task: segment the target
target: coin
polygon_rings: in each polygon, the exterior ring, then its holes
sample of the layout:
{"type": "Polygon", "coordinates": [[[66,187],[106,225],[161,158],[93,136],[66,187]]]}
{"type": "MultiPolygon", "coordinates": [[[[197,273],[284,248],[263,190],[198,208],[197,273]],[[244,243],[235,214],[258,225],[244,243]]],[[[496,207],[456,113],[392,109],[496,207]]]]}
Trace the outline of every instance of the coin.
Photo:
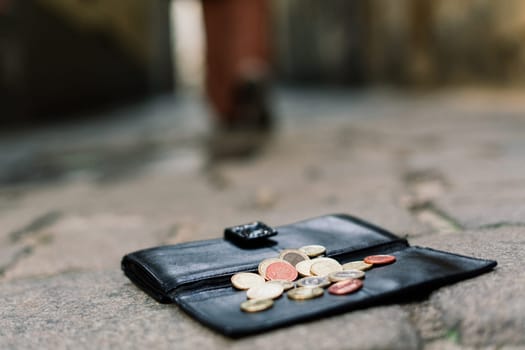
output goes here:
{"type": "Polygon", "coordinates": [[[293,266],[295,267],[299,262],[306,260],[310,260],[310,258],[303,252],[296,249],[286,249],[280,252],[279,258],[288,262],[293,266]]]}
{"type": "Polygon", "coordinates": [[[312,276],[311,272],[310,271],[312,263],[316,261],[314,260],[304,260],[300,262],[295,266],[300,275],[305,276],[312,276]]]}
{"type": "Polygon", "coordinates": [[[326,251],[326,248],[324,246],[320,245],[308,245],[300,248],[298,249],[308,255],[310,257],[314,257],[318,256],[322,254],[326,251]]]}
{"type": "Polygon", "coordinates": [[[250,299],[274,299],[279,297],[284,291],[283,287],[280,284],[267,282],[261,285],[253,287],[247,290],[247,297],[250,299]]]}
{"type": "Polygon", "coordinates": [[[282,261],[281,259],[277,258],[267,258],[269,259],[265,259],[259,263],[258,268],[258,270],[259,274],[265,278],[266,278],[266,269],[271,263],[276,262],[282,261]]]}
{"type": "Polygon", "coordinates": [[[315,298],[320,296],[324,294],[324,289],[320,288],[314,288],[300,287],[291,290],[287,292],[287,294],[290,299],[297,300],[305,300],[315,298]]]}
{"type": "Polygon", "coordinates": [[[328,279],[332,282],[336,282],[351,279],[359,279],[364,277],[366,273],[360,270],[353,269],[349,269],[351,270],[346,270],[333,272],[328,275],[328,279]]]}
{"type": "Polygon", "coordinates": [[[348,294],[354,292],[358,290],[363,286],[363,282],[361,280],[357,279],[349,279],[351,280],[346,280],[335,283],[328,288],[329,293],[337,295],[341,295],[348,294]]]}
{"type": "Polygon", "coordinates": [[[323,256],[319,256],[321,257],[316,257],[312,259],[311,258],[312,264],[316,262],[323,261],[335,261],[333,260],[337,261],[335,259],[323,256]]]}
{"type": "Polygon", "coordinates": [[[271,280],[285,280],[292,281],[296,279],[298,275],[298,273],[294,266],[289,263],[285,261],[278,261],[280,262],[275,262],[269,265],[266,270],[266,279],[271,280]]]}
{"type": "Polygon", "coordinates": [[[312,262],[316,262],[326,260],[331,261],[335,260],[335,259],[323,256],[318,256],[320,257],[316,257],[310,260],[314,261],[312,262]]]}
{"type": "Polygon", "coordinates": [[[306,277],[301,279],[297,281],[297,285],[301,287],[315,288],[316,287],[323,288],[330,285],[331,284],[330,280],[326,277],[320,277],[317,276],[313,277],[306,277]]]}
{"type": "Polygon", "coordinates": [[[334,259],[328,258],[322,258],[324,259],[319,259],[319,261],[314,262],[311,267],[311,272],[313,275],[320,276],[327,276],[329,273],[337,271],[341,271],[342,269],[341,265],[334,259]]]}
{"type": "Polygon", "coordinates": [[[252,300],[248,300],[241,303],[241,310],[242,310],[246,312],[257,312],[265,310],[273,306],[274,303],[272,299],[250,299],[252,300]]]}
{"type": "Polygon", "coordinates": [[[357,269],[358,270],[365,271],[369,269],[374,265],[372,264],[366,263],[363,261],[354,261],[342,265],[343,270],[357,269]]]}
{"type": "Polygon", "coordinates": [[[290,289],[295,287],[295,283],[290,281],[284,280],[272,280],[267,282],[268,283],[274,283],[279,284],[283,287],[284,291],[286,291],[290,289]]]}
{"type": "Polygon", "coordinates": [[[252,287],[265,283],[265,279],[259,275],[254,273],[248,273],[244,272],[235,274],[231,277],[231,282],[236,289],[246,290],[252,287]]]}
{"type": "Polygon", "coordinates": [[[367,256],[364,260],[364,262],[369,264],[380,265],[389,264],[395,262],[396,258],[392,255],[373,255],[371,256],[367,256]]]}

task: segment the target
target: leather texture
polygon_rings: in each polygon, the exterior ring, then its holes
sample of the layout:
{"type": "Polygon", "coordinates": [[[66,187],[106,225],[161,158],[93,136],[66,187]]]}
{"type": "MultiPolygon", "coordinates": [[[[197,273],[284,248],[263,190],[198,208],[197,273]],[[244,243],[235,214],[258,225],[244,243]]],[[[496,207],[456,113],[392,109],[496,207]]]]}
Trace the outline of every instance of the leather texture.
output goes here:
{"type": "Polygon", "coordinates": [[[421,247],[411,247],[408,242],[380,228],[352,216],[340,214],[315,218],[277,228],[278,235],[262,241],[256,246],[240,246],[222,239],[201,241],[151,248],[126,255],[122,261],[123,271],[134,283],[158,301],[165,303],[174,302],[202,323],[228,336],[238,337],[256,333],[299,322],[370,306],[403,300],[412,300],[424,297],[431,291],[444,285],[475,276],[490,270],[497,265],[495,261],[472,258],[421,247]],[[260,260],[277,256],[282,249],[299,247],[311,244],[320,244],[327,248],[326,254],[342,263],[361,259],[372,254],[395,254],[397,261],[393,264],[374,268],[366,272],[364,287],[354,294],[335,296],[328,293],[319,298],[302,302],[291,300],[284,296],[277,299],[271,309],[258,313],[245,313],[240,310],[240,303],[246,299],[246,293],[235,289],[231,286],[230,279],[233,274],[242,271],[256,271],[260,260]]]}

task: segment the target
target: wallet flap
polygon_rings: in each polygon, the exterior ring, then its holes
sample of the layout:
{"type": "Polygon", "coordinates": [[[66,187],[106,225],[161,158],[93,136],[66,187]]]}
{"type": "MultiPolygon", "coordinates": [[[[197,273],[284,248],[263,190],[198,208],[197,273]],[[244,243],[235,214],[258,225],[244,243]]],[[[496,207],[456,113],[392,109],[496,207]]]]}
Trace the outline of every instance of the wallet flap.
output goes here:
{"type": "Polygon", "coordinates": [[[206,240],[152,248],[139,251],[126,255],[122,261],[122,267],[125,273],[132,281],[157,300],[161,302],[170,302],[171,296],[177,288],[191,284],[204,285],[207,281],[215,283],[215,279],[225,276],[227,277],[237,272],[255,270],[263,259],[277,256],[279,251],[288,248],[298,248],[305,245],[318,244],[326,246],[326,256],[334,256],[392,243],[408,246],[407,242],[384,230],[349,215],[329,215],[278,227],[278,235],[265,240],[263,244],[256,246],[242,247],[222,239],[206,240]]]}
{"type": "MultiPolygon", "coordinates": [[[[429,291],[450,283],[475,276],[491,269],[496,265],[495,261],[477,259],[420,247],[408,247],[396,252],[388,252],[398,259],[393,264],[374,268],[366,272],[363,288],[353,294],[343,295],[333,295],[325,291],[324,295],[315,299],[303,301],[290,300],[285,294],[276,300],[272,308],[259,313],[247,313],[240,310],[240,304],[246,300],[246,292],[235,290],[229,283],[208,288],[186,291],[175,296],[176,302],[188,313],[210,327],[232,337],[239,337],[325,316],[333,315],[369,306],[392,302],[401,298],[419,298],[427,295],[429,291]]],[[[354,255],[351,259],[358,258],[354,255]]]]}

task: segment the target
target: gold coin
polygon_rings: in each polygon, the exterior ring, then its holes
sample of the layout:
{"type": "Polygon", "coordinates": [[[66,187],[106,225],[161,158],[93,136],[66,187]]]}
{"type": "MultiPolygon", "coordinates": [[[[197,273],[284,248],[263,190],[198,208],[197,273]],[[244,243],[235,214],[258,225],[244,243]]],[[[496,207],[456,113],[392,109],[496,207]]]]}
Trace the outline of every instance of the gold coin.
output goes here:
{"type": "Polygon", "coordinates": [[[343,270],[349,270],[354,269],[358,270],[365,271],[369,269],[373,266],[373,264],[369,264],[364,262],[365,261],[354,261],[342,265],[343,270]]]}
{"type": "Polygon", "coordinates": [[[300,287],[291,290],[287,292],[287,294],[290,299],[297,300],[305,300],[315,298],[320,296],[323,295],[324,291],[322,288],[314,288],[300,287]]]}
{"type": "Polygon", "coordinates": [[[300,275],[305,276],[312,276],[311,272],[310,271],[312,263],[316,261],[314,260],[304,260],[300,262],[295,266],[300,275]]]}
{"type": "Polygon", "coordinates": [[[287,280],[272,280],[267,282],[268,283],[275,283],[280,284],[283,288],[284,291],[286,291],[290,289],[295,287],[295,283],[287,280]]]}
{"type": "Polygon", "coordinates": [[[297,285],[301,287],[316,288],[316,287],[323,288],[328,286],[331,284],[330,280],[326,277],[321,277],[316,276],[312,277],[306,277],[301,279],[297,281],[297,285]]]}
{"type": "Polygon", "coordinates": [[[267,282],[266,283],[251,288],[247,290],[247,297],[250,299],[273,299],[277,298],[282,294],[284,290],[283,286],[277,283],[267,282]]]}
{"type": "Polygon", "coordinates": [[[241,309],[242,310],[246,312],[257,312],[265,310],[273,306],[274,303],[272,299],[252,299],[254,300],[249,300],[245,301],[240,305],[241,309]]]}
{"type": "Polygon", "coordinates": [[[325,260],[332,261],[335,259],[323,256],[318,256],[320,257],[316,257],[312,259],[311,258],[312,263],[325,260]]]}
{"type": "Polygon", "coordinates": [[[263,276],[263,278],[266,278],[266,270],[269,265],[275,262],[283,261],[281,259],[277,258],[267,258],[269,259],[265,259],[259,263],[258,267],[258,271],[261,276],[263,276]]]}
{"type": "Polygon", "coordinates": [[[314,262],[311,267],[311,272],[313,275],[320,276],[327,276],[329,273],[342,270],[342,266],[335,259],[327,258],[322,258],[324,259],[319,259],[319,261],[314,262]]]}
{"type": "Polygon", "coordinates": [[[349,269],[351,270],[346,270],[333,272],[328,275],[329,280],[332,282],[337,282],[350,279],[360,279],[364,277],[365,276],[365,272],[360,270],[354,269],[349,269]]]}
{"type": "Polygon", "coordinates": [[[244,272],[235,274],[231,277],[231,282],[236,289],[246,290],[256,286],[264,284],[265,282],[264,278],[257,274],[253,273],[248,273],[244,272]]]}
{"type": "Polygon", "coordinates": [[[310,257],[315,257],[325,253],[326,249],[324,246],[320,245],[308,245],[300,248],[298,249],[308,255],[310,257]]]}
{"type": "Polygon", "coordinates": [[[310,260],[310,258],[304,253],[303,252],[296,249],[286,249],[280,252],[279,258],[286,261],[295,267],[299,262],[306,260],[310,260]]]}

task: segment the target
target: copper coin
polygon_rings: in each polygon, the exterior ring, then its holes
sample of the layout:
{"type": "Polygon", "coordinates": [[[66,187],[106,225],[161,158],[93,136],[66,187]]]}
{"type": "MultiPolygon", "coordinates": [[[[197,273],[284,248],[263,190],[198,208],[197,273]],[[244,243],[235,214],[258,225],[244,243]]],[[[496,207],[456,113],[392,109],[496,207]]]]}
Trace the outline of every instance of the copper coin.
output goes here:
{"type": "Polygon", "coordinates": [[[272,263],[282,261],[281,259],[277,258],[267,258],[260,262],[260,263],[258,266],[258,270],[259,274],[265,278],[266,278],[266,268],[272,263]]]}
{"type": "Polygon", "coordinates": [[[389,255],[373,255],[371,256],[367,256],[364,260],[365,263],[369,264],[380,265],[389,264],[395,262],[396,260],[395,256],[389,255]]]}
{"type": "Polygon", "coordinates": [[[279,261],[281,262],[276,262],[272,263],[267,267],[266,272],[266,279],[271,280],[281,280],[294,281],[298,277],[298,273],[294,266],[289,263],[284,261],[279,261]]]}
{"type": "Polygon", "coordinates": [[[363,282],[361,280],[357,279],[349,279],[351,280],[346,280],[335,283],[331,286],[328,289],[329,293],[337,295],[341,295],[348,294],[354,292],[358,290],[363,286],[363,282]]]}

